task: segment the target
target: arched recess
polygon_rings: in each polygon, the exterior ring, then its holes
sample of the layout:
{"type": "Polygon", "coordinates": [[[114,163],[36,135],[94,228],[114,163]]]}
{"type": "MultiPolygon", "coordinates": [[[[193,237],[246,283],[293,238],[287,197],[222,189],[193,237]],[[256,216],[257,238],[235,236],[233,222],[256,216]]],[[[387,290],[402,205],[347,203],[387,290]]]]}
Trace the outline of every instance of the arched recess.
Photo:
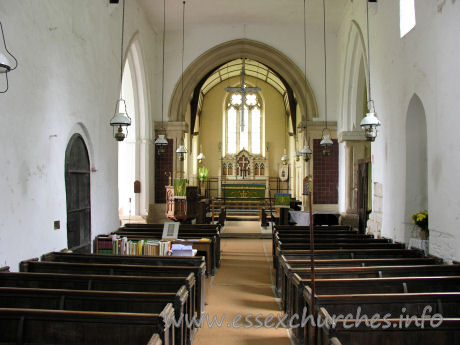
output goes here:
{"type": "Polygon", "coordinates": [[[126,101],[127,109],[132,121],[127,138],[118,144],[118,179],[119,201],[119,211],[120,217],[128,217],[131,215],[148,215],[150,179],[149,168],[150,164],[149,160],[150,136],[150,120],[148,114],[149,105],[147,94],[147,86],[145,78],[145,74],[140,45],[136,34],[131,41],[126,55],[124,67],[121,94],[122,98],[126,101]],[[140,188],[135,193],[134,186],[135,181],[140,181],[140,188]]]}
{"type": "Polygon", "coordinates": [[[87,147],[81,135],[76,132],[70,139],[66,149],[65,158],[65,177],[66,193],[67,215],[67,247],[76,252],[91,253],[91,218],[90,183],[90,162],[87,147]]]}
{"type": "Polygon", "coordinates": [[[412,213],[428,210],[428,199],[427,144],[427,131],[426,116],[423,103],[415,93],[410,100],[407,112],[406,125],[406,174],[405,207],[405,217],[404,222],[406,225],[405,234],[405,238],[407,242],[411,236],[412,231],[414,228],[411,218],[412,213]]]}
{"type": "Polygon", "coordinates": [[[343,218],[364,232],[369,214],[372,208],[372,179],[371,148],[369,143],[365,141],[364,133],[360,128],[360,123],[367,110],[368,65],[367,61],[366,46],[361,28],[356,21],[350,21],[347,39],[343,69],[343,78],[341,88],[341,112],[339,116],[338,131],[342,133],[343,140],[340,146],[341,153],[339,156],[341,169],[339,169],[339,209],[345,211],[343,218]]]}
{"type": "Polygon", "coordinates": [[[366,101],[364,96],[367,96],[366,90],[368,83],[367,79],[368,73],[368,69],[364,39],[362,32],[357,22],[352,21],[350,27],[347,44],[344,68],[344,76],[342,88],[342,103],[341,126],[340,130],[347,131],[356,130],[363,115],[363,108],[366,101]]]}
{"type": "Polygon", "coordinates": [[[294,92],[297,100],[302,118],[309,120],[318,117],[318,113],[317,106],[313,91],[304,76],[303,70],[302,72],[293,61],[281,52],[270,46],[260,42],[247,39],[238,39],[223,43],[212,48],[205,52],[191,63],[184,72],[183,77],[183,88],[185,97],[182,99],[181,79],[175,86],[170,102],[169,111],[169,121],[184,121],[184,113],[182,110],[189,101],[195,86],[207,75],[217,67],[235,59],[246,58],[257,61],[265,65],[277,73],[287,82],[294,92]]]}

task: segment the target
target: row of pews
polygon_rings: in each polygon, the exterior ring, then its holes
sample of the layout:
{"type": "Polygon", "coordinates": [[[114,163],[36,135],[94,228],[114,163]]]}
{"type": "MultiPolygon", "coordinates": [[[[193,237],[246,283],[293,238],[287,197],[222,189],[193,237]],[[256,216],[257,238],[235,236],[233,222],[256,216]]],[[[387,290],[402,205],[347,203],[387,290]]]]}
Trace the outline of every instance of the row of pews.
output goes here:
{"type": "MultiPolygon", "coordinates": [[[[121,345],[191,345],[198,329],[198,323],[193,322],[205,314],[205,279],[207,267],[206,259],[212,260],[216,268],[220,260],[219,226],[181,225],[180,236],[192,238],[209,238],[213,248],[208,258],[203,257],[139,256],[53,252],[45,254],[38,258],[21,261],[18,272],[10,272],[9,267],[0,268],[0,344],[35,344],[98,345],[102,344],[121,345]]],[[[138,236],[148,238],[159,227],[138,224],[120,228],[117,232],[134,233],[138,236]]]]}
{"type": "Polygon", "coordinates": [[[460,264],[447,265],[435,257],[425,257],[422,251],[406,248],[402,243],[395,243],[388,239],[377,239],[370,235],[361,234],[345,226],[328,226],[314,227],[313,233],[314,241],[313,256],[315,269],[313,274],[311,268],[310,227],[280,225],[273,229],[273,261],[276,272],[276,291],[281,301],[285,319],[295,321],[290,331],[298,344],[320,345],[403,344],[460,344],[460,264]],[[311,275],[314,274],[314,294],[311,275]],[[300,324],[303,316],[304,324],[300,324]]]}

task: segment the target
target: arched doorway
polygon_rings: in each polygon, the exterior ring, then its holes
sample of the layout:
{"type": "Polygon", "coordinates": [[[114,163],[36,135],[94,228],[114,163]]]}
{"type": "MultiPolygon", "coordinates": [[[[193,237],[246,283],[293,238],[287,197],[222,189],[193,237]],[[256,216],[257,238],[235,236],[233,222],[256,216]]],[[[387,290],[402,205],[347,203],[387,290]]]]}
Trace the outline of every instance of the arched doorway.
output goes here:
{"type": "Polygon", "coordinates": [[[69,141],[66,151],[65,158],[65,174],[66,192],[67,214],[67,247],[75,252],[83,252],[87,253],[91,252],[91,214],[90,191],[90,165],[88,152],[84,141],[80,134],[74,134],[69,141]]]}
{"type": "Polygon", "coordinates": [[[414,93],[408,106],[406,124],[406,181],[405,216],[404,223],[406,224],[405,228],[405,239],[407,243],[412,235],[413,226],[411,218],[412,213],[428,210],[428,189],[427,185],[428,181],[427,174],[427,128],[425,112],[422,102],[418,96],[414,93]]]}

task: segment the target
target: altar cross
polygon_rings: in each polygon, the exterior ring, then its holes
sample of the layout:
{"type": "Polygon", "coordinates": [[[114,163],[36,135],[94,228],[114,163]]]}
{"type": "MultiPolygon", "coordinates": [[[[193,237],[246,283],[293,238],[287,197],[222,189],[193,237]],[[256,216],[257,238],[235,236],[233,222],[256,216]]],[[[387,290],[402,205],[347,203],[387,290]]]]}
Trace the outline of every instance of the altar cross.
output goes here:
{"type": "Polygon", "coordinates": [[[241,76],[241,86],[239,87],[227,87],[225,90],[228,92],[236,92],[240,93],[242,98],[242,102],[240,110],[240,125],[241,131],[244,131],[245,124],[244,121],[244,109],[246,93],[251,92],[257,92],[261,91],[261,89],[256,87],[254,88],[247,87],[245,84],[245,59],[243,59],[242,69],[241,76]]]}
{"type": "Polygon", "coordinates": [[[245,156],[243,156],[238,159],[238,165],[240,169],[240,174],[243,178],[244,179],[246,177],[248,169],[249,163],[250,162],[248,158],[245,156]]]}

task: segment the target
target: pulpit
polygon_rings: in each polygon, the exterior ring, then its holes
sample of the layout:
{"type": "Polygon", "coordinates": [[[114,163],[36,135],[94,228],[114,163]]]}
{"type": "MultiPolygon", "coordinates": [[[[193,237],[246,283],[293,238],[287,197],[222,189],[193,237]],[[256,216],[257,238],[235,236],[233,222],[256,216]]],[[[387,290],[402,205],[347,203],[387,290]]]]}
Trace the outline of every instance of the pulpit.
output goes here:
{"type": "Polygon", "coordinates": [[[166,216],[170,219],[184,223],[189,223],[193,219],[197,217],[199,209],[198,204],[200,200],[198,193],[198,186],[186,186],[186,198],[175,198],[174,193],[174,186],[166,186],[166,216]]]}

